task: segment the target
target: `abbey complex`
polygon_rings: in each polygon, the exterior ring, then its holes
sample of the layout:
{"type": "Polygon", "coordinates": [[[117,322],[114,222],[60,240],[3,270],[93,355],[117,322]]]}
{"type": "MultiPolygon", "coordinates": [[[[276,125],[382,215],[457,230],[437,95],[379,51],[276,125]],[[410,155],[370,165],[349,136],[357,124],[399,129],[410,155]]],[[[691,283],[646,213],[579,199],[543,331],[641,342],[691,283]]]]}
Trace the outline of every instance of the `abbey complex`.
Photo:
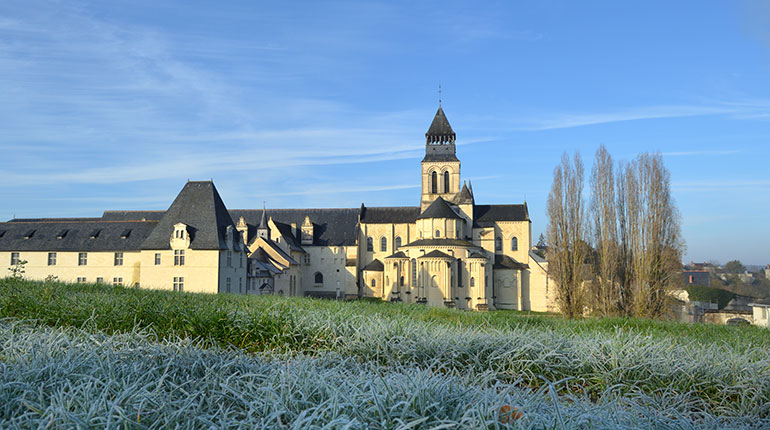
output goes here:
{"type": "Polygon", "coordinates": [[[421,194],[418,206],[321,209],[227,209],[212,182],[187,182],[166,211],[105,211],[101,217],[15,219],[0,224],[0,276],[7,276],[12,268],[23,268],[26,279],[56,278],[62,281],[103,283],[190,292],[292,295],[335,298],[375,297],[385,300],[478,310],[501,309],[555,311],[555,290],[547,275],[547,262],[532,252],[532,229],[526,204],[507,205],[477,205],[471,184],[461,180],[461,164],[456,155],[456,136],[440,106],[426,134],[425,156],[421,162],[421,194]]]}

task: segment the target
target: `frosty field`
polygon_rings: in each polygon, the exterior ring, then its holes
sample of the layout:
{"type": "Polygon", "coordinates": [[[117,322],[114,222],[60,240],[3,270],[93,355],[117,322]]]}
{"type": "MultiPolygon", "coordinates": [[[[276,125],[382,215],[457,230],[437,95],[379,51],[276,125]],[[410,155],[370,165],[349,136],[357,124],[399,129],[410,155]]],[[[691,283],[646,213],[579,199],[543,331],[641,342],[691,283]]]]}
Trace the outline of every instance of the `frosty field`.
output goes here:
{"type": "Polygon", "coordinates": [[[770,332],[760,328],[692,325],[634,320],[569,321],[550,315],[525,315],[512,312],[475,313],[384,303],[346,302],[226,295],[212,296],[128,289],[108,286],[51,284],[2,280],[0,292],[0,427],[86,427],[156,428],[160,427],[373,428],[759,428],[770,426],[770,332]]]}

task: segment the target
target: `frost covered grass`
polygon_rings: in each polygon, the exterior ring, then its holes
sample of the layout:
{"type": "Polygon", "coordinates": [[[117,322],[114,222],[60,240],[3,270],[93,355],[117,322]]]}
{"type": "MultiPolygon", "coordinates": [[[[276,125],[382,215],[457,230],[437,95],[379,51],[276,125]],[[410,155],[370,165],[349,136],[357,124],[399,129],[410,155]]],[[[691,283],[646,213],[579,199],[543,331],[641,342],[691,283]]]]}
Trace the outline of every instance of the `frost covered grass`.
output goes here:
{"type": "Polygon", "coordinates": [[[692,399],[667,393],[620,395],[610,388],[596,400],[572,394],[556,395],[559,383],[547,384],[537,390],[498,380],[493,373],[481,372],[465,375],[440,372],[440,359],[432,363],[382,366],[328,352],[311,357],[303,355],[252,354],[197,346],[187,339],[160,339],[146,329],[111,335],[71,328],[53,328],[4,319],[0,324],[0,428],[26,427],[133,428],[290,428],[295,429],[440,428],[762,428],[770,423],[756,416],[724,417],[694,412],[692,399]],[[523,414],[515,420],[501,415],[510,404],[523,414]]]}
{"type": "MultiPolygon", "coordinates": [[[[761,328],[689,325],[638,320],[600,320],[570,321],[551,315],[527,315],[511,312],[476,313],[384,303],[338,302],[293,298],[183,294],[102,286],[0,281],[0,317],[34,320],[36,324],[59,327],[74,327],[86,333],[121,336],[142,331],[146,343],[162,343],[173,350],[182,338],[195,353],[257,361],[274,365],[289,356],[295,365],[305,364],[329,370],[332,363],[339,375],[373,372],[377,375],[400,375],[407,379],[426,375],[462,385],[475,393],[513,393],[536,396],[556,407],[600,408],[603,414],[615,413],[626,417],[643,412],[659,418],[669,417],[677,428],[689,428],[684,423],[721,426],[724,419],[743,424],[770,416],[770,331],[761,328]]],[[[456,424],[463,417],[453,415],[456,424]]]]}

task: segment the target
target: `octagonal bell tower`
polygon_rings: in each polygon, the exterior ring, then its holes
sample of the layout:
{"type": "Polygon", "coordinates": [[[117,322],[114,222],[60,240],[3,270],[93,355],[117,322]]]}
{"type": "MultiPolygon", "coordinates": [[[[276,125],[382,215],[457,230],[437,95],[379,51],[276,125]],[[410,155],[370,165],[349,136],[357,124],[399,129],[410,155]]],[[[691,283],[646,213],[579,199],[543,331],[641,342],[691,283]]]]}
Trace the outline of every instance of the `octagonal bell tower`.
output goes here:
{"type": "Polygon", "coordinates": [[[421,164],[422,189],[421,198],[421,213],[439,196],[448,201],[454,201],[460,190],[460,162],[456,155],[455,141],[456,136],[444,113],[443,109],[440,105],[426,134],[426,152],[421,164]]]}

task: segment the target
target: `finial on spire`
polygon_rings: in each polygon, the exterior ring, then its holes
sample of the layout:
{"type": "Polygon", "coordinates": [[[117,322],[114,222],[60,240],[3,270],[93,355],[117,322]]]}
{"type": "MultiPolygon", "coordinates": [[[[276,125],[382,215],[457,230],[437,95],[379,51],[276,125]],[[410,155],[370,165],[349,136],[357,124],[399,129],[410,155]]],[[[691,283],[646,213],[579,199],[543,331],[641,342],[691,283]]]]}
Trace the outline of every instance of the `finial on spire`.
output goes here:
{"type": "Polygon", "coordinates": [[[442,93],[441,84],[439,84],[438,89],[438,98],[439,104],[441,107],[442,101],[442,93]]]}

